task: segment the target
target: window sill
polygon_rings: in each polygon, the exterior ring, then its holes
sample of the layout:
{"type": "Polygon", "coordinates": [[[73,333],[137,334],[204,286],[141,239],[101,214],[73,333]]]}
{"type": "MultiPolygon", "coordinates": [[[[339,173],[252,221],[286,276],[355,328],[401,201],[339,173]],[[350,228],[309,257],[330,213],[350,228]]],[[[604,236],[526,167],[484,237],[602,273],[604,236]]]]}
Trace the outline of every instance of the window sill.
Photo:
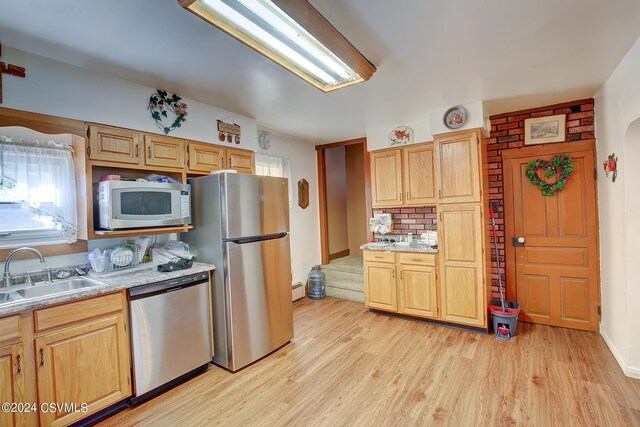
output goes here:
{"type": "MultiPolygon", "coordinates": [[[[34,246],[33,247],[41,252],[44,257],[47,257],[88,252],[87,240],[79,240],[72,244],[65,243],[34,246]]],[[[4,248],[0,249],[0,262],[4,262],[10,253],[17,248],[25,245],[21,245],[11,248],[4,248]]],[[[33,258],[33,254],[29,253],[19,253],[13,258],[17,260],[33,258]]]]}

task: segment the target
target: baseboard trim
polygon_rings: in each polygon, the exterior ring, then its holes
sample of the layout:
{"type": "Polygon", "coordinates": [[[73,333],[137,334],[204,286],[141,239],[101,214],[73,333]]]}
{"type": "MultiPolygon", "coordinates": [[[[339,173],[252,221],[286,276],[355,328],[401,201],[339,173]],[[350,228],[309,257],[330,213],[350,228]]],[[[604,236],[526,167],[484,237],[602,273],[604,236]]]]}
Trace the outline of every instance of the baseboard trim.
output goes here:
{"type": "Polygon", "coordinates": [[[625,375],[631,378],[640,379],[640,368],[630,367],[623,358],[604,329],[600,328],[600,334],[611,352],[625,375]]]}
{"type": "Polygon", "coordinates": [[[329,255],[329,261],[331,261],[335,259],[342,258],[350,255],[350,249],[348,249],[332,254],[329,255]]]}

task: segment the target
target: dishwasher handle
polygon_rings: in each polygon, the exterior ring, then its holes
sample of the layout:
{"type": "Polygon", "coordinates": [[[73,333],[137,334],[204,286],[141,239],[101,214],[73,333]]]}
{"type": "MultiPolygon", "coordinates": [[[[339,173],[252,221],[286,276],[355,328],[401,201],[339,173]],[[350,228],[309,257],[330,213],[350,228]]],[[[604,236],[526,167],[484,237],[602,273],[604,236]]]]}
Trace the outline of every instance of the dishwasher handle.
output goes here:
{"type": "Polygon", "coordinates": [[[129,294],[132,300],[149,297],[156,295],[174,291],[197,285],[208,281],[209,276],[208,272],[205,272],[176,278],[141,286],[135,287],[129,289],[129,294]]]}

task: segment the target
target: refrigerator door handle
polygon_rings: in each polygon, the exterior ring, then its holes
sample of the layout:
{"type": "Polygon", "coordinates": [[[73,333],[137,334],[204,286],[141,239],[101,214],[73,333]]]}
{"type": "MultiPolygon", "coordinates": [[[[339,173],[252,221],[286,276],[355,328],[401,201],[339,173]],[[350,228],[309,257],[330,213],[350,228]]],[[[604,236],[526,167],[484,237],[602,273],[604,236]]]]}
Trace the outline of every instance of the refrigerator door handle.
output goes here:
{"type": "Polygon", "coordinates": [[[269,235],[257,236],[237,238],[226,239],[223,241],[239,244],[245,244],[257,242],[270,240],[279,239],[286,237],[289,233],[284,232],[282,233],[273,234],[269,235]]]}

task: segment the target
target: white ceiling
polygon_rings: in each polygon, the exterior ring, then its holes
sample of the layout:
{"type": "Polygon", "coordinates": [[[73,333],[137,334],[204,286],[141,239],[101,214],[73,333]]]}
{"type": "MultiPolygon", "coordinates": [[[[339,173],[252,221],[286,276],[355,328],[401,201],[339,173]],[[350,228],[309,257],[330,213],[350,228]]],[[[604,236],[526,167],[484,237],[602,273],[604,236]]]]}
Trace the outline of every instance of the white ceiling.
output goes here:
{"type": "Polygon", "coordinates": [[[315,142],[328,142],[364,136],[366,127],[378,127],[425,119],[429,110],[485,99],[491,114],[593,96],[640,34],[640,0],[310,0],[313,5],[379,69],[369,82],[325,94],[181,8],[175,0],[20,0],[0,0],[0,41],[14,47],[150,86],[177,92],[183,96],[256,118],[261,125],[315,142]]]}

